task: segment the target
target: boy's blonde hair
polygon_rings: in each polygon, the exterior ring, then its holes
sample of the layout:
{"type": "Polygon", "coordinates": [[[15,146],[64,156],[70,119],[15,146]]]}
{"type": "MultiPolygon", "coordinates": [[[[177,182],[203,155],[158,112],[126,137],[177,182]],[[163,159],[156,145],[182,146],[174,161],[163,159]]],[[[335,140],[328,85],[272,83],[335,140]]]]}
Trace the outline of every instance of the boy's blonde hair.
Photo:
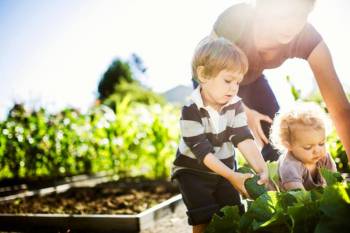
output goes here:
{"type": "Polygon", "coordinates": [[[300,126],[309,127],[315,129],[320,129],[325,130],[326,136],[330,126],[330,121],[328,117],[322,109],[317,105],[308,101],[307,103],[299,103],[294,107],[286,111],[286,110],[279,111],[276,115],[273,121],[270,131],[270,140],[275,148],[283,152],[287,150],[286,145],[286,141],[289,145],[293,143],[293,130],[295,130],[296,126],[300,126]]]}
{"type": "Polygon", "coordinates": [[[192,77],[198,81],[197,67],[204,66],[203,74],[205,78],[209,78],[214,77],[221,71],[226,69],[227,70],[238,72],[244,75],[248,69],[248,60],[246,56],[238,47],[222,37],[214,39],[207,37],[200,42],[195,51],[192,61],[192,77]]]}

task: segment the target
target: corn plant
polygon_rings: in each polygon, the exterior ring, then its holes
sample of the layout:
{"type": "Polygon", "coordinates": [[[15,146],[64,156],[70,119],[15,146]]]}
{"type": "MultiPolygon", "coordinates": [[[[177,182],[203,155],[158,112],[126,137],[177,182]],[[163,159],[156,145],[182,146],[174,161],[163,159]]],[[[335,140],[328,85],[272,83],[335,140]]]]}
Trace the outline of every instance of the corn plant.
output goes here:
{"type": "Polygon", "coordinates": [[[101,171],[111,171],[121,177],[128,176],[143,175],[155,178],[165,177],[169,176],[170,164],[175,153],[178,136],[177,120],[179,116],[179,110],[172,106],[155,104],[147,105],[135,102],[128,95],[117,103],[115,111],[104,105],[92,107],[87,113],[83,114],[74,109],[65,109],[56,114],[48,114],[44,108],[34,111],[25,110],[24,106],[19,104],[14,106],[6,120],[0,123],[0,129],[2,133],[0,137],[0,178],[16,178],[59,177],[80,174],[91,174],[101,171]]]}

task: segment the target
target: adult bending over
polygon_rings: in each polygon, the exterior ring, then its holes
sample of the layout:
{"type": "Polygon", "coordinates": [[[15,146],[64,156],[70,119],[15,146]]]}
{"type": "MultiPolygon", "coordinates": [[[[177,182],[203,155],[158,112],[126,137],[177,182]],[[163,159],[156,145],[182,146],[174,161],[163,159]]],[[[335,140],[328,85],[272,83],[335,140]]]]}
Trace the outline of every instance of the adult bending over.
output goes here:
{"type": "Polygon", "coordinates": [[[210,37],[223,37],[235,43],[248,56],[249,69],[242,82],[238,94],[243,100],[248,118],[248,124],[256,139],[260,142],[265,160],[276,160],[279,156],[272,148],[268,141],[271,120],[279,109],[278,102],[262,72],[266,69],[277,68],[286,60],[290,58],[300,58],[306,60],[312,70],[333,122],[349,158],[350,152],[350,106],[335,70],[329,49],[318,32],[307,20],[309,14],[314,6],[315,0],[256,0],[255,6],[244,3],[237,4],[225,10],[218,18],[213,27],[210,37]]]}

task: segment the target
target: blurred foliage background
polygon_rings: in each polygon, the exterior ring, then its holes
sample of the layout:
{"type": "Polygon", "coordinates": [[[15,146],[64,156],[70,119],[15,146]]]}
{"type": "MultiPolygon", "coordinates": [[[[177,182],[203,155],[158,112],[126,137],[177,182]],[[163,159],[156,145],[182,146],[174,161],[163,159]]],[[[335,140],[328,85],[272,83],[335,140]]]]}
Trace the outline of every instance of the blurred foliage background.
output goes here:
{"type": "MultiPolygon", "coordinates": [[[[95,104],[84,114],[75,109],[67,108],[55,114],[50,114],[43,108],[37,110],[27,109],[23,103],[16,103],[9,112],[7,118],[0,123],[0,179],[10,178],[17,179],[21,178],[32,179],[43,177],[57,178],[82,174],[93,174],[103,171],[112,172],[120,177],[143,175],[152,178],[169,178],[170,166],[176,150],[179,133],[178,126],[179,108],[167,103],[163,97],[155,93],[140,83],[136,78],[129,62],[116,58],[102,77],[98,86],[98,96],[95,104]]],[[[141,59],[134,53],[132,62],[139,72],[146,72],[141,59]]]]}
{"type": "MultiPolygon", "coordinates": [[[[136,79],[128,62],[116,58],[102,77],[97,87],[98,93],[95,103],[86,113],[82,113],[75,109],[67,108],[55,114],[49,113],[44,108],[36,109],[27,109],[23,103],[15,103],[9,112],[7,118],[0,123],[0,179],[36,179],[42,177],[57,178],[83,174],[95,174],[102,171],[112,172],[120,177],[141,176],[152,178],[169,178],[171,164],[176,152],[179,135],[178,121],[180,116],[180,108],[169,103],[163,97],[144,86],[136,79]]],[[[340,172],[350,172],[345,151],[334,130],[328,138],[328,145],[330,153],[335,160],[340,172]]],[[[306,97],[301,97],[300,92],[292,83],[289,77],[287,77],[295,101],[314,101],[327,110],[319,94],[315,93],[306,97]]],[[[145,69],[139,56],[133,55],[134,61],[139,72],[144,73],[145,69]]],[[[245,162],[240,160],[239,164],[245,162]]]]}

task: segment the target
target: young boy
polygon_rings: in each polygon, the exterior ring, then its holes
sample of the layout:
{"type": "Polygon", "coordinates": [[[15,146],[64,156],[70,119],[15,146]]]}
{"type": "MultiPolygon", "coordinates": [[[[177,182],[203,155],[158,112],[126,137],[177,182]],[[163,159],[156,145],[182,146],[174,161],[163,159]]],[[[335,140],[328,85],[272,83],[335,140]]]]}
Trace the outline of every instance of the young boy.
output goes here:
{"type": "Polygon", "coordinates": [[[320,186],[324,186],[325,182],[318,170],[323,167],[336,172],[336,167],[335,163],[331,157],[326,151],[326,115],[316,104],[308,103],[300,104],[288,111],[281,111],[275,118],[273,122],[271,134],[271,139],[275,147],[279,149],[283,154],[278,161],[278,171],[280,179],[280,185],[283,190],[302,189],[309,190],[320,186]]]}
{"type": "Polygon", "coordinates": [[[244,187],[245,180],[253,175],[236,173],[234,146],[238,147],[250,165],[260,176],[259,184],[267,184],[268,178],[267,167],[254,141],[246,121],[246,116],[240,99],[237,95],[239,84],[248,68],[247,59],[240,49],[228,41],[222,38],[214,39],[207,38],[198,45],[192,61],[192,68],[193,76],[198,80],[199,85],[191,95],[191,102],[183,107],[180,125],[182,136],[174,163],[173,162],[172,178],[176,179],[185,204],[187,208],[188,221],[193,227],[193,233],[203,232],[214,214],[218,212],[221,207],[228,205],[238,205],[243,212],[239,193],[248,196],[244,187]]]}

